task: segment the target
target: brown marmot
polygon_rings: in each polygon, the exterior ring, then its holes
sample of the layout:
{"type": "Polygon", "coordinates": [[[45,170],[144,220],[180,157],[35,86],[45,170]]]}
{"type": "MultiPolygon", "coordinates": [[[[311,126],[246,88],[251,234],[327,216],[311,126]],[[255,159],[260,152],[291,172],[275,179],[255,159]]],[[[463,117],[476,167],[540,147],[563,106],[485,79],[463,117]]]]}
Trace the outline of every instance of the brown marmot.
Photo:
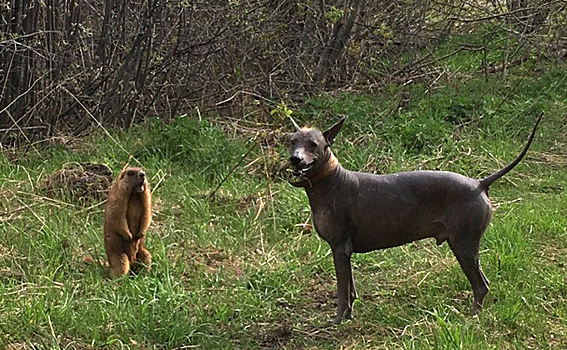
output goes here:
{"type": "Polygon", "coordinates": [[[149,185],[144,172],[141,168],[127,168],[122,170],[110,187],[104,213],[104,243],[110,269],[110,276],[115,277],[126,275],[129,271],[132,264],[136,262],[142,262],[148,271],[151,264],[151,255],[144,246],[144,235],[151,222],[151,195],[149,185]]]}

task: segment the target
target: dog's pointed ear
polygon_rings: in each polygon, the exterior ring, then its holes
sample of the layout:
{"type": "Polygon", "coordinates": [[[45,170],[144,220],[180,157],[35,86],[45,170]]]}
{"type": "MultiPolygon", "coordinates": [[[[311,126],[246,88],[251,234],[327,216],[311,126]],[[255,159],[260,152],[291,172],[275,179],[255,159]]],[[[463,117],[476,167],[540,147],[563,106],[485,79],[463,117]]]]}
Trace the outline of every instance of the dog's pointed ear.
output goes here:
{"type": "Polygon", "coordinates": [[[344,122],[345,118],[344,116],[341,120],[332,126],[326,131],[323,134],[326,140],[328,145],[331,146],[333,143],[336,136],[340,130],[344,122]]]}

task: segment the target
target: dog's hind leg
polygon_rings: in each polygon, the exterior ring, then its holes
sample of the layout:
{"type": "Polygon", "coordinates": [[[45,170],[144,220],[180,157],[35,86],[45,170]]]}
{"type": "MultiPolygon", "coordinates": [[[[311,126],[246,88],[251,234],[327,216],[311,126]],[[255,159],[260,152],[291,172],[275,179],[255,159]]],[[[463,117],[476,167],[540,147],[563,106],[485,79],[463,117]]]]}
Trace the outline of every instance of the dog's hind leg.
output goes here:
{"type": "Polygon", "coordinates": [[[474,299],[472,309],[472,314],[475,315],[482,306],[483,301],[489,290],[489,282],[480,267],[479,258],[479,249],[480,241],[491,219],[491,207],[489,201],[485,194],[463,205],[454,207],[454,212],[448,214],[445,222],[448,232],[448,242],[451,249],[456,257],[472,288],[474,299]]]}
{"type": "Polygon", "coordinates": [[[480,267],[479,260],[479,239],[468,240],[466,241],[449,239],[449,245],[471,285],[474,299],[472,310],[472,314],[476,314],[481,307],[484,299],[489,290],[488,281],[480,267]]]}

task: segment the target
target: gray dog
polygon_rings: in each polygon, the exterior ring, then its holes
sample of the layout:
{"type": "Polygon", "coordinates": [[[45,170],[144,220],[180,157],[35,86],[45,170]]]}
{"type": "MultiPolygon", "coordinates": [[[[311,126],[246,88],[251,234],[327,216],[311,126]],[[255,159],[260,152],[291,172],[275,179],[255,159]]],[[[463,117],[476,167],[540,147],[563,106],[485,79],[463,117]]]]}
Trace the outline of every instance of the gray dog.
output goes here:
{"type": "Polygon", "coordinates": [[[472,179],[452,172],[436,171],[418,171],[379,175],[349,171],[342,168],[330,148],[345,119],[343,119],[324,132],[310,128],[301,128],[294,122],[296,129],[290,140],[290,161],[295,173],[302,180],[291,184],[297,187],[304,187],[308,196],[314,224],[318,233],[331,247],[336,274],[338,307],[333,323],[338,325],[344,317],[351,318],[353,301],[357,298],[352,275],[350,258],[352,253],[362,253],[395,246],[430,237],[436,238],[437,244],[447,241],[472,287],[474,298],[472,310],[473,314],[478,311],[488,291],[488,281],[479,266],[479,242],[491,218],[491,204],[486,192],[489,186],[516,166],[525,155],[531,143],[541,116],[535,124],[525,147],[516,159],[504,168],[481,180],[472,179]]]}

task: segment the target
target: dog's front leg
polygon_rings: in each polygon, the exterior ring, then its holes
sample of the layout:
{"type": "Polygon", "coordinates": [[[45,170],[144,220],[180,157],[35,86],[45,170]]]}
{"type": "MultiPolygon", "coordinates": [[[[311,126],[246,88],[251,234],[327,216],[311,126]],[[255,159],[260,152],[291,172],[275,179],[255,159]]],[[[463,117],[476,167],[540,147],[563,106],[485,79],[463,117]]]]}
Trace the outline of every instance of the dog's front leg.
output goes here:
{"type": "Polygon", "coordinates": [[[332,248],[334,265],[335,267],[337,282],[337,312],[335,317],[332,321],[333,324],[340,324],[343,318],[343,317],[350,318],[352,313],[352,302],[353,300],[352,295],[355,293],[352,275],[350,258],[352,253],[352,248],[347,244],[332,248]]]}

